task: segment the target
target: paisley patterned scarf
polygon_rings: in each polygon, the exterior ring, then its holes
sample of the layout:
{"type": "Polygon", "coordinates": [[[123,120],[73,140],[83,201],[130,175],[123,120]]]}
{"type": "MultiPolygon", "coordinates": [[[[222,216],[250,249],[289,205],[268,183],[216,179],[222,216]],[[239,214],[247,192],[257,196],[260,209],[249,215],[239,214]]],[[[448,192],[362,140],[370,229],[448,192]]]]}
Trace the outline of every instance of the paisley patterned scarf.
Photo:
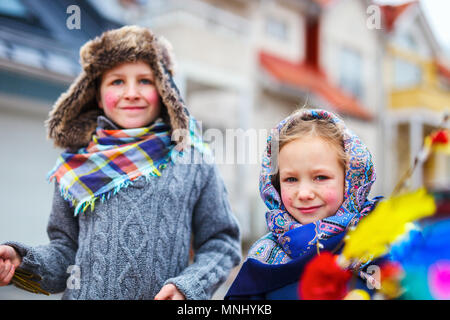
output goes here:
{"type": "MultiPolygon", "coordinates": [[[[170,126],[159,119],[149,127],[126,129],[105,129],[98,126],[88,146],[80,149],[75,153],[65,152],[60,155],[55,166],[48,174],[48,181],[55,179],[59,184],[61,193],[65,200],[69,201],[74,210],[75,215],[84,211],[89,207],[94,210],[96,200],[100,199],[103,201],[116,193],[122,188],[126,187],[139,177],[156,177],[161,175],[161,171],[168,165],[169,161],[177,159],[183,153],[176,150],[175,145],[171,143],[170,126]]],[[[204,152],[207,148],[202,142],[196,130],[195,120],[191,117],[190,124],[190,143],[204,152]]]]}
{"type": "Polygon", "coordinates": [[[327,240],[334,236],[346,231],[346,229],[357,224],[360,219],[372,211],[377,202],[382,197],[377,197],[372,200],[368,199],[370,189],[375,180],[376,176],[371,154],[359,138],[348,129],[340,119],[329,111],[305,109],[301,111],[301,118],[309,119],[314,118],[327,120],[333,123],[343,132],[344,140],[344,149],[348,156],[348,162],[345,174],[344,201],[335,215],[326,218],[309,224],[303,225],[293,218],[285,208],[277,191],[271,181],[271,177],[275,173],[273,168],[276,161],[275,154],[272,154],[272,145],[281,129],[295,114],[285,119],[273,129],[271,134],[268,138],[265,152],[263,156],[262,167],[260,175],[260,193],[264,202],[269,209],[266,213],[266,221],[270,232],[258,240],[250,249],[248,258],[256,259],[267,264],[284,264],[313,250],[317,251],[317,245],[327,250],[327,240]]]}

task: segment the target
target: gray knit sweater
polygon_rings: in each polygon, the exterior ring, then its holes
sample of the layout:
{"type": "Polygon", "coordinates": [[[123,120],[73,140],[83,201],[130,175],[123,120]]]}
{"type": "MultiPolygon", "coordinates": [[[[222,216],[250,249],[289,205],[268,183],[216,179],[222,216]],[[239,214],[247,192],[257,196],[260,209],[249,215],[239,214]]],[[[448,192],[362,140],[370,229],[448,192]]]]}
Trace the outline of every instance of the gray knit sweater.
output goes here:
{"type": "MultiPolygon", "coordinates": [[[[21,267],[42,276],[41,287],[53,293],[64,291],[63,299],[153,299],[164,284],[173,283],[189,299],[208,299],[227,277],[231,268],[239,263],[241,256],[238,224],[231,211],[225,186],[216,166],[205,162],[198,164],[170,163],[162,172],[162,177],[141,178],[106,201],[96,203],[94,212],[89,209],[75,217],[73,211],[62,197],[56,185],[47,231],[50,241],[49,245],[32,247],[16,242],[5,243],[16,248],[23,257],[21,267]],[[189,261],[190,241],[195,252],[193,263],[189,261]]],[[[196,151],[191,149],[191,154],[195,155],[196,151]]]]}

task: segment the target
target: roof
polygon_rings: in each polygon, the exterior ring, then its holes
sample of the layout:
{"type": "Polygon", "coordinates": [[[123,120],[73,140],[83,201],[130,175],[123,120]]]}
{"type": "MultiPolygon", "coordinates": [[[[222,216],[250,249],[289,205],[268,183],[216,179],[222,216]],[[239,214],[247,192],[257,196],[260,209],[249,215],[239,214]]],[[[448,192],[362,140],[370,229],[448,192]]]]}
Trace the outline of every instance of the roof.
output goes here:
{"type": "Polygon", "coordinates": [[[316,0],[312,1],[314,2],[323,7],[324,7],[332,3],[335,0],[316,0]]]}
{"type": "Polygon", "coordinates": [[[48,1],[40,0],[31,2],[12,1],[12,5],[0,7],[0,69],[6,68],[10,70],[22,71],[28,68],[44,74],[50,73],[72,78],[78,74],[81,68],[79,64],[79,49],[82,44],[106,30],[118,27],[118,24],[105,18],[87,0],[80,0],[76,2],[80,15],[80,28],[69,28],[68,24],[74,13],[69,10],[73,0],[60,0],[48,1]]]}
{"type": "MultiPolygon", "coordinates": [[[[417,0],[413,1],[407,2],[400,5],[384,5],[380,6],[384,20],[386,31],[389,32],[393,30],[395,23],[400,16],[410,7],[419,3],[417,0]]],[[[434,59],[435,64],[436,62],[437,69],[440,75],[450,80],[450,69],[443,63],[438,60],[440,59],[434,59]]]]}
{"type": "Polygon", "coordinates": [[[416,0],[415,1],[407,2],[403,4],[399,5],[380,5],[381,10],[383,17],[385,27],[387,32],[392,31],[392,30],[397,19],[404,11],[412,5],[414,5],[418,3],[418,1],[416,0]]]}
{"type": "Polygon", "coordinates": [[[272,55],[262,50],[259,54],[259,61],[262,67],[281,83],[299,88],[303,90],[307,90],[330,103],[337,112],[347,115],[366,120],[372,119],[373,115],[360,104],[358,100],[352,97],[337,87],[331,84],[324,73],[303,63],[294,63],[272,55]]]}
{"type": "Polygon", "coordinates": [[[450,68],[449,68],[442,63],[436,60],[435,62],[439,73],[442,76],[450,80],[450,68]]]}

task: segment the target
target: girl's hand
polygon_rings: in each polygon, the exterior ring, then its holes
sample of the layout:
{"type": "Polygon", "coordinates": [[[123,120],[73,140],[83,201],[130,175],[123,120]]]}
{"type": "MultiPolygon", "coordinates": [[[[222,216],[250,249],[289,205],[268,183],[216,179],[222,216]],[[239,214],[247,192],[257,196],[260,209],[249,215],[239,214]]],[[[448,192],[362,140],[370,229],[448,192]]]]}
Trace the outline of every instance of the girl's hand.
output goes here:
{"type": "Polygon", "coordinates": [[[186,299],[183,293],[180,292],[175,285],[171,284],[166,284],[155,297],[155,300],[184,300],[186,299]]]}
{"type": "Polygon", "coordinates": [[[8,285],[12,278],[14,274],[16,269],[18,268],[21,263],[21,257],[12,246],[1,245],[0,248],[0,286],[8,285]]]}

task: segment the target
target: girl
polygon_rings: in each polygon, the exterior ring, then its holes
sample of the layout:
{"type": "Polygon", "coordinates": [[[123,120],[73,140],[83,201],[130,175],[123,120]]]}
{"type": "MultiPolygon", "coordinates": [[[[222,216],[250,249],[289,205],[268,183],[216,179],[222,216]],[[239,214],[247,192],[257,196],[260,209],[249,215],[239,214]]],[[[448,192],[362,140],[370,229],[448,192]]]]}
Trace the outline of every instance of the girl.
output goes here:
{"type": "Polygon", "coordinates": [[[47,122],[50,137],[58,146],[66,149],[49,175],[50,180],[56,180],[53,204],[47,231],[50,239],[49,245],[32,247],[21,243],[10,242],[0,247],[0,284],[4,285],[10,282],[16,268],[20,267],[42,277],[41,285],[43,289],[52,292],[64,292],[62,299],[208,299],[226,278],[231,268],[238,264],[240,259],[240,246],[238,225],[230,209],[224,184],[215,165],[210,161],[192,165],[186,158],[209,155],[199,140],[194,121],[190,116],[172,79],[173,63],[167,44],[146,29],[134,26],[127,26],[116,30],[108,31],[83,46],[80,52],[83,71],[67,91],[57,101],[47,122]],[[189,252],[192,233],[195,254],[193,263],[189,265],[189,252]]]}
{"type": "Polygon", "coordinates": [[[372,210],[379,198],[372,200],[368,199],[370,189],[375,179],[375,172],[370,153],[360,140],[346,128],[341,120],[330,112],[322,110],[310,110],[304,109],[295,113],[281,122],[269,136],[266,151],[263,157],[260,179],[260,193],[267,207],[266,220],[270,232],[258,240],[249,250],[248,257],[226,296],[227,299],[298,299],[297,290],[299,278],[305,264],[321,250],[333,251],[339,248],[339,244],[348,228],[357,224],[359,220],[372,210]]]}

